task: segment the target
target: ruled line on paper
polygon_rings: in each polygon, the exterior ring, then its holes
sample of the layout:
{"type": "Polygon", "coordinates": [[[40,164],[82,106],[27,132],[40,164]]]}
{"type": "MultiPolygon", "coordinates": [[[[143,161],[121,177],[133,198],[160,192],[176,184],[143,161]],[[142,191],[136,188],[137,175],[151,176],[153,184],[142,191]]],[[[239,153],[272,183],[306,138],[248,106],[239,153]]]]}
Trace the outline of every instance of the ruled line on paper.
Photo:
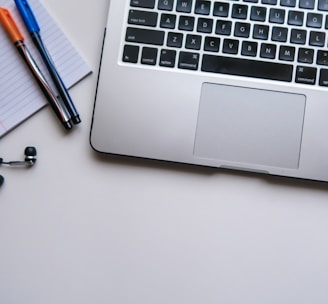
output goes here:
{"type": "MultiPolygon", "coordinates": [[[[1,137],[45,106],[47,102],[26,66],[2,27],[0,25],[0,137],[1,137]]],[[[89,67],[75,48],[39,0],[28,0],[38,20],[41,30],[41,34],[46,46],[54,61],[55,65],[65,84],[69,88],[71,87],[91,72],[89,67]]],[[[49,74],[44,65],[32,41],[18,12],[13,0],[0,0],[0,6],[9,9],[22,31],[25,38],[25,42],[35,60],[51,86],[52,82],[49,78],[49,74]]]]}

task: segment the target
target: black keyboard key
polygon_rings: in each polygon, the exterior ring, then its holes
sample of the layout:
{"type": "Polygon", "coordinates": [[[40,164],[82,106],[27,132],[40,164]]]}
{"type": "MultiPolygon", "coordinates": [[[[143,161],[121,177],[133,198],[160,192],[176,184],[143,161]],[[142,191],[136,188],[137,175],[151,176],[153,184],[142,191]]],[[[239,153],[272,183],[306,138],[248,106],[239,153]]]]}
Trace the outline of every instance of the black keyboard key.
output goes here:
{"type": "Polygon", "coordinates": [[[248,38],[250,34],[250,24],[248,23],[235,22],[237,23],[235,25],[234,36],[239,37],[248,38]]]}
{"type": "Polygon", "coordinates": [[[257,53],[258,44],[255,42],[247,41],[243,41],[242,46],[241,54],[245,56],[256,57],[257,53]]]}
{"type": "Polygon", "coordinates": [[[128,27],[126,33],[126,41],[140,43],[158,45],[163,45],[164,41],[164,31],[151,30],[147,29],[143,29],[128,27]]]}
{"type": "Polygon", "coordinates": [[[291,37],[290,39],[291,43],[300,44],[305,44],[306,42],[306,36],[307,32],[304,30],[302,30],[292,29],[291,33],[291,37]]]}
{"type": "Polygon", "coordinates": [[[201,46],[202,37],[199,35],[187,35],[186,39],[186,43],[185,45],[186,49],[200,50],[201,46]]]}
{"type": "Polygon", "coordinates": [[[171,11],[173,10],[173,6],[174,0],[159,0],[158,5],[158,9],[161,10],[171,11]]]}
{"type": "Polygon", "coordinates": [[[317,54],[317,64],[322,65],[324,65],[328,66],[328,51],[319,50],[317,54]]]}
{"type": "Polygon", "coordinates": [[[169,32],[168,35],[167,42],[167,46],[172,47],[180,48],[182,47],[183,35],[184,34],[178,33],[169,32]]]}
{"type": "Polygon", "coordinates": [[[263,4],[276,5],[277,4],[277,0],[263,0],[261,1],[262,3],[263,4]]]}
{"type": "Polygon", "coordinates": [[[214,16],[223,17],[228,17],[229,11],[229,3],[219,2],[215,2],[214,5],[213,14],[214,16]]]}
{"type": "Polygon", "coordinates": [[[200,18],[198,19],[197,30],[199,32],[206,33],[210,33],[212,32],[213,24],[213,20],[211,19],[204,18],[200,18]]]}
{"type": "Polygon", "coordinates": [[[276,45],[272,44],[263,43],[261,44],[260,57],[268,59],[275,59],[276,53],[276,45]]]}
{"type": "Polygon", "coordinates": [[[238,19],[246,19],[247,17],[248,7],[247,5],[233,4],[232,11],[232,17],[238,19]]]}
{"type": "Polygon", "coordinates": [[[280,45],[279,55],[279,59],[285,61],[294,61],[295,55],[295,47],[291,47],[282,45],[281,47],[280,45]]]}
{"type": "Polygon", "coordinates": [[[309,44],[313,46],[323,47],[325,43],[326,39],[326,33],[324,32],[319,32],[313,31],[311,32],[310,33],[310,39],[309,44]]]}
{"type": "Polygon", "coordinates": [[[210,14],[211,6],[211,1],[197,0],[196,2],[195,9],[195,13],[198,14],[204,15],[208,15],[210,14]]]}
{"type": "Polygon", "coordinates": [[[281,9],[270,9],[269,22],[274,23],[283,24],[285,19],[285,11],[281,9]]]}
{"type": "Polygon", "coordinates": [[[175,28],[176,22],[176,15],[170,14],[162,14],[161,17],[160,23],[160,27],[164,28],[173,29],[175,28]]]}
{"type": "Polygon", "coordinates": [[[328,11],[328,0],[319,0],[318,3],[318,9],[324,11],[328,11]]]}
{"type": "Polygon", "coordinates": [[[189,31],[193,31],[194,27],[195,18],[194,17],[186,16],[180,16],[179,23],[179,29],[182,30],[189,31]]]}
{"type": "Polygon", "coordinates": [[[291,25],[302,26],[303,24],[304,16],[304,12],[296,11],[290,11],[288,15],[288,24],[291,25]]]}
{"type": "Polygon", "coordinates": [[[219,50],[220,42],[220,38],[212,37],[207,37],[205,38],[204,49],[205,51],[214,52],[218,52],[219,50]]]}
{"type": "Polygon", "coordinates": [[[266,15],[267,11],[266,7],[262,7],[254,6],[251,8],[251,12],[250,19],[256,21],[264,22],[266,19],[266,15]]]}
{"type": "Polygon", "coordinates": [[[191,12],[192,8],[192,0],[177,0],[177,4],[176,9],[178,12],[189,13],[191,12]]]}
{"type": "Polygon", "coordinates": [[[302,66],[298,66],[297,65],[295,82],[298,83],[313,85],[316,83],[316,79],[317,69],[315,68],[302,66]]]}
{"type": "Polygon", "coordinates": [[[158,52],[156,48],[152,48],[144,47],[142,51],[141,62],[142,64],[151,65],[155,65],[157,60],[157,52],[158,52]]]}
{"type": "Polygon", "coordinates": [[[266,40],[268,39],[269,31],[269,26],[265,25],[263,25],[255,24],[253,30],[253,38],[262,40],[266,40]]]}
{"type": "Polygon", "coordinates": [[[218,20],[216,24],[216,28],[215,33],[219,35],[230,35],[231,31],[232,23],[231,21],[222,20],[218,20]]]}
{"type": "Polygon", "coordinates": [[[285,42],[287,41],[288,31],[288,29],[283,27],[273,27],[272,30],[272,35],[271,37],[272,41],[285,42]]]}
{"type": "Polygon", "coordinates": [[[125,45],[124,47],[123,56],[122,60],[125,62],[133,63],[137,63],[138,62],[139,48],[138,46],[129,45],[125,45]]]}
{"type": "Polygon", "coordinates": [[[129,24],[140,25],[146,26],[155,27],[157,23],[158,14],[154,12],[143,11],[135,10],[130,10],[129,13],[128,22],[129,24]]]}
{"type": "Polygon", "coordinates": [[[173,68],[175,65],[176,55],[176,51],[172,50],[168,50],[165,49],[161,50],[160,59],[159,63],[160,65],[160,66],[173,68]]]}
{"type": "Polygon", "coordinates": [[[322,24],[323,18],[322,14],[310,13],[308,13],[307,18],[307,19],[306,23],[307,27],[317,28],[321,28],[322,24]]]}
{"type": "Polygon", "coordinates": [[[150,8],[154,8],[155,6],[155,0],[131,0],[130,3],[131,6],[133,7],[150,8]]]}
{"type": "Polygon", "coordinates": [[[230,39],[224,39],[223,48],[223,53],[232,54],[237,54],[238,52],[239,46],[239,42],[238,40],[230,39]]]}
{"type": "Polygon", "coordinates": [[[320,72],[319,85],[322,86],[328,87],[328,69],[321,69],[320,72]]]}
{"type": "Polygon", "coordinates": [[[295,7],[296,5],[296,0],[281,0],[280,3],[281,6],[291,7],[295,7]]]}
{"type": "Polygon", "coordinates": [[[298,55],[298,62],[303,63],[309,63],[309,64],[313,63],[314,54],[314,50],[312,49],[303,48],[299,48],[298,55]]]}
{"type": "Polygon", "coordinates": [[[314,9],[315,5],[315,0],[299,0],[299,6],[300,8],[309,9],[314,9]]]}
{"type": "Polygon", "coordinates": [[[196,70],[198,70],[199,60],[199,54],[197,53],[184,52],[180,52],[179,57],[178,67],[181,69],[196,70]]]}
{"type": "Polygon", "coordinates": [[[293,66],[291,65],[271,62],[258,61],[245,59],[224,57],[204,54],[202,64],[202,71],[208,72],[225,74],[242,76],[258,78],[291,82],[292,78],[293,70],[293,66]]]}

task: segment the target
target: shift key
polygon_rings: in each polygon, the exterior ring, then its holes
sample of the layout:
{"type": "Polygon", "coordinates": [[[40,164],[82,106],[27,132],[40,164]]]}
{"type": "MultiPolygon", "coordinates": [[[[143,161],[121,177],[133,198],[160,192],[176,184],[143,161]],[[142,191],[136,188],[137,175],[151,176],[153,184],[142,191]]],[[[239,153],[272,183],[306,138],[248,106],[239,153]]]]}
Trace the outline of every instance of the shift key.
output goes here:
{"type": "Polygon", "coordinates": [[[164,41],[164,31],[160,31],[147,29],[143,29],[128,27],[126,32],[126,36],[125,40],[128,42],[132,42],[148,44],[157,45],[163,45],[164,41]]]}

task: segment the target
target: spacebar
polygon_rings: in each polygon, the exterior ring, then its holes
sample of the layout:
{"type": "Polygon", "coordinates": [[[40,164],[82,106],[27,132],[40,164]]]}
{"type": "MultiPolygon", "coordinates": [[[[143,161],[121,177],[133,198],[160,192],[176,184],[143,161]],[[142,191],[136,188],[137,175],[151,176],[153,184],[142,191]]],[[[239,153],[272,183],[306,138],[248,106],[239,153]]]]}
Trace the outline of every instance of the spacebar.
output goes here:
{"type": "Polygon", "coordinates": [[[293,67],[292,65],[285,64],[251,60],[227,57],[208,55],[204,55],[202,62],[202,71],[209,72],[225,74],[242,76],[258,78],[283,81],[289,82],[292,81],[293,67]]]}

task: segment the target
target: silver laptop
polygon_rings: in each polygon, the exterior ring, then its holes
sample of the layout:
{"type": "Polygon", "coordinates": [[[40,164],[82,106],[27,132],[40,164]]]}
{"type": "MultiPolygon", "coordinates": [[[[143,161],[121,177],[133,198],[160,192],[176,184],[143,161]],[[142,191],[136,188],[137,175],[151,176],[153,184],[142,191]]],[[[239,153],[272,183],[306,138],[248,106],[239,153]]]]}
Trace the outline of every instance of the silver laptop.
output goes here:
{"type": "Polygon", "coordinates": [[[100,152],[216,167],[250,171],[292,177],[328,181],[328,0],[245,0],[241,1],[159,0],[110,0],[107,24],[90,136],[92,148],[100,152]]]}

